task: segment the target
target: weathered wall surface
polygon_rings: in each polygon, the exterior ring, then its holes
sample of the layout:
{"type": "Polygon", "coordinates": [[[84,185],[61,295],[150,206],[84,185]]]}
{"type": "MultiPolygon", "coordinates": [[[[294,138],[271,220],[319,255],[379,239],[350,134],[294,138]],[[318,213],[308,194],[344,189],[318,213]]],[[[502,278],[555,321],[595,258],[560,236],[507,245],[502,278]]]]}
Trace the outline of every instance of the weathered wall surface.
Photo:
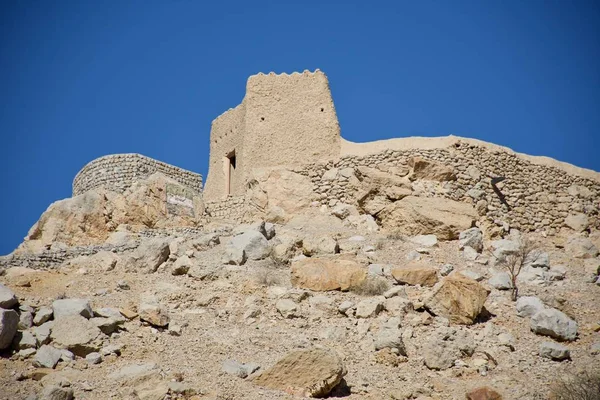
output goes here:
{"type": "Polygon", "coordinates": [[[474,204],[482,217],[493,223],[507,222],[513,227],[529,231],[542,230],[552,234],[565,225],[565,217],[581,213],[587,215],[591,226],[600,229],[600,181],[579,175],[569,174],[562,168],[532,162],[516,154],[502,150],[491,150],[486,147],[462,141],[454,141],[451,147],[426,149],[388,150],[362,156],[350,155],[343,156],[339,161],[309,165],[298,172],[310,177],[313,184],[313,200],[332,206],[340,202],[355,204],[354,191],[350,182],[356,167],[363,166],[389,171],[394,167],[398,170],[408,171],[410,158],[417,156],[453,167],[457,174],[457,180],[441,184],[422,182],[413,184],[413,195],[424,197],[442,197],[474,204]],[[490,183],[490,178],[500,176],[507,178],[496,186],[505,197],[508,207],[502,202],[490,183]]]}
{"type": "Polygon", "coordinates": [[[247,107],[246,124],[245,153],[248,165],[255,167],[268,167],[286,165],[296,165],[338,158],[340,153],[340,130],[326,75],[318,70],[313,73],[308,72],[276,75],[272,73],[267,75],[261,74],[252,76],[248,79],[245,99],[247,107]]]}
{"type": "Polygon", "coordinates": [[[207,199],[220,199],[226,196],[226,176],[224,166],[225,159],[232,151],[236,151],[236,168],[235,172],[232,176],[230,187],[230,194],[235,196],[243,193],[245,189],[242,175],[245,168],[246,162],[244,155],[243,157],[245,128],[245,103],[243,102],[235,108],[227,111],[215,119],[212,123],[210,137],[210,147],[209,168],[203,195],[207,199]]]}
{"type": "Polygon", "coordinates": [[[246,210],[245,196],[231,196],[221,200],[210,201],[205,203],[205,209],[206,213],[210,218],[223,219],[235,221],[241,221],[246,210]]]}
{"type": "Polygon", "coordinates": [[[129,187],[136,181],[146,178],[156,172],[160,172],[197,193],[201,193],[202,185],[202,175],[138,154],[118,154],[101,157],[92,161],[82,168],[73,180],[73,197],[102,186],[114,191],[121,193],[129,187]]]}
{"type": "Polygon", "coordinates": [[[204,198],[210,201],[222,200],[226,195],[226,175],[223,168],[223,158],[235,149],[236,159],[236,170],[231,179],[230,194],[234,196],[242,195],[245,190],[245,183],[254,168],[297,165],[335,159],[339,158],[341,142],[340,130],[326,75],[317,69],[314,73],[308,72],[277,75],[273,73],[253,75],[248,79],[245,96],[242,103],[234,109],[228,111],[213,121],[211,132],[211,148],[208,175],[204,191],[204,198]]]}

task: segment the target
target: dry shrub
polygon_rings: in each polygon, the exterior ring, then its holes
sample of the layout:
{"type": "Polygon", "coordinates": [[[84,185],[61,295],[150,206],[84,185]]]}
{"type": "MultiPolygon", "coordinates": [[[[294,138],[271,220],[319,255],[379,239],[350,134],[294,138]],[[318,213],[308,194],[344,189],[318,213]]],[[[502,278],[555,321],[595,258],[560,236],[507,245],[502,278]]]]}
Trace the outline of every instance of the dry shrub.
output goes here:
{"type": "Polygon", "coordinates": [[[600,400],[600,371],[588,371],[590,370],[579,373],[566,376],[556,383],[552,385],[549,398],[552,400],[600,400]]]}
{"type": "Polygon", "coordinates": [[[516,240],[518,247],[517,251],[502,258],[496,260],[496,264],[504,269],[509,275],[512,284],[511,301],[516,301],[518,297],[518,292],[517,279],[524,266],[533,261],[539,256],[541,252],[530,239],[525,236],[522,236],[516,240]]]}
{"type": "Polygon", "coordinates": [[[282,284],[282,280],[280,276],[278,276],[277,271],[273,269],[265,268],[261,268],[256,270],[255,275],[255,279],[258,284],[264,286],[278,286],[282,284]]]}
{"type": "Polygon", "coordinates": [[[391,286],[387,279],[379,276],[371,276],[373,277],[368,277],[359,285],[352,288],[351,289],[355,294],[366,296],[372,296],[381,295],[391,287],[391,286]]]}

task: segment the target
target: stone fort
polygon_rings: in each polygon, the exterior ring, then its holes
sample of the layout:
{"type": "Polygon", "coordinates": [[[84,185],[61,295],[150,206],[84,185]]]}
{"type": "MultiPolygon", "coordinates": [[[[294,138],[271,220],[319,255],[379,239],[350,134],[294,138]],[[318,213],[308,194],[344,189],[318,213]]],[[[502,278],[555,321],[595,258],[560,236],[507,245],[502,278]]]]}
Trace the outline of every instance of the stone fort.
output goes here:
{"type": "Polygon", "coordinates": [[[250,206],[248,193],[255,179],[256,171],[272,168],[285,168],[302,177],[308,183],[306,196],[312,204],[334,206],[339,203],[356,204],[358,200],[351,186],[353,170],[360,167],[375,168],[382,171],[409,171],[411,160],[417,157],[451,167],[456,171],[456,179],[433,191],[414,191],[417,196],[443,197],[476,205],[481,217],[491,223],[507,222],[514,227],[531,231],[544,231],[551,234],[562,227],[570,215],[585,215],[591,227],[600,228],[598,213],[600,194],[600,174],[552,159],[518,154],[507,148],[476,140],[451,136],[438,138],[419,138],[411,137],[364,143],[353,143],[342,139],[327,76],[319,70],[288,74],[260,73],[249,78],[242,103],[213,119],[210,135],[209,171],[203,188],[201,175],[137,154],[119,154],[102,157],[87,164],[76,176],[73,183],[73,196],[101,187],[121,192],[135,182],[158,171],[204,198],[206,218],[241,220],[250,206]],[[503,176],[501,198],[490,178],[503,176]]]}

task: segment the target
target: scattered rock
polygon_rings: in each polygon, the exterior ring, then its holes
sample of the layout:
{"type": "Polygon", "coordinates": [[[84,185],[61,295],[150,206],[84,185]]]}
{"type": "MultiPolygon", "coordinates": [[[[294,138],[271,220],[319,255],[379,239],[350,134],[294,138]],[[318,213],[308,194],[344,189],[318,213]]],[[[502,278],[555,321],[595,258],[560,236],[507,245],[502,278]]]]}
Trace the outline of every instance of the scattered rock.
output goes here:
{"type": "Polygon", "coordinates": [[[365,299],[359,302],[356,307],[356,311],[355,316],[358,318],[368,318],[373,317],[383,310],[384,298],[378,297],[374,297],[376,298],[371,298],[365,299]]]}
{"type": "Polygon", "coordinates": [[[247,377],[259,369],[260,367],[259,365],[251,363],[247,364],[240,363],[236,361],[232,360],[224,360],[222,367],[222,371],[228,374],[236,376],[243,379],[247,377]]]}
{"type": "Polygon", "coordinates": [[[402,332],[398,329],[382,329],[378,334],[375,339],[374,345],[376,352],[385,348],[396,349],[400,355],[406,356],[406,350],[402,338],[402,332]]]}
{"type": "Polygon", "coordinates": [[[159,266],[167,260],[170,253],[169,242],[167,239],[157,238],[145,240],[140,245],[131,255],[123,257],[118,264],[120,266],[127,272],[138,272],[151,273],[156,272],[159,266]]]}
{"type": "Polygon", "coordinates": [[[437,246],[438,241],[436,236],[434,235],[418,235],[409,239],[411,242],[417,245],[425,247],[432,247],[437,246]]]}
{"type": "Polygon", "coordinates": [[[304,238],[302,242],[302,246],[303,254],[307,256],[315,256],[322,255],[335,254],[339,252],[339,247],[337,241],[327,234],[323,236],[311,236],[304,238]]]}
{"type": "Polygon", "coordinates": [[[98,352],[94,352],[90,353],[85,356],[85,360],[91,365],[98,364],[102,362],[102,357],[100,353],[98,352]]]}
{"type": "Polygon", "coordinates": [[[36,338],[39,344],[45,344],[49,343],[51,330],[54,325],[54,321],[48,321],[37,327],[32,327],[31,331],[36,338]]]}
{"type": "Polygon", "coordinates": [[[481,284],[460,274],[455,274],[447,277],[434,288],[434,293],[425,302],[425,306],[436,315],[440,315],[446,318],[453,323],[471,325],[481,312],[488,295],[488,290],[484,288],[481,284]]]}
{"type": "Polygon", "coordinates": [[[545,308],[533,315],[530,321],[531,330],[536,333],[542,335],[549,336],[561,341],[574,341],[577,335],[577,323],[562,312],[553,308],[545,308]]]}
{"type": "Polygon", "coordinates": [[[447,276],[454,270],[454,266],[451,264],[445,264],[440,267],[440,275],[443,276],[447,276]]]}
{"type": "Polygon", "coordinates": [[[33,360],[33,365],[37,367],[48,368],[54,368],[61,358],[62,356],[62,351],[51,346],[47,345],[42,345],[37,351],[33,360]]]}
{"type": "Polygon", "coordinates": [[[65,348],[82,357],[90,353],[98,350],[100,344],[95,342],[101,334],[100,329],[87,319],[79,315],[68,315],[56,319],[55,318],[50,337],[59,346],[65,348]]]}
{"type": "Polygon", "coordinates": [[[189,270],[192,265],[192,263],[189,257],[185,255],[182,256],[177,258],[177,259],[174,263],[171,272],[171,274],[175,276],[183,275],[187,274],[189,270]]]}
{"type": "Polygon", "coordinates": [[[391,274],[397,282],[410,285],[433,286],[438,280],[437,275],[437,271],[435,268],[415,262],[411,262],[406,266],[392,269],[391,274]]]}
{"type": "Polygon", "coordinates": [[[566,217],[564,221],[564,225],[570,228],[579,233],[587,230],[590,224],[587,215],[582,213],[576,213],[578,214],[573,214],[566,217]]]}
{"type": "Polygon", "coordinates": [[[463,249],[463,258],[468,261],[475,261],[479,255],[476,250],[468,246],[465,246],[463,249]]]}
{"type": "Polygon", "coordinates": [[[246,262],[247,258],[245,251],[243,249],[235,247],[229,244],[225,249],[222,261],[224,264],[237,265],[242,265],[246,262]]]}
{"type": "Polygon", "coordinates": [[[340,290],[349,290],[350,288],[359,286],[366,278],[366,270],[359,264],[353,261],[336,258],[320,258],[313,257],[300,260],[293,261],[291,265],[291,282],[293,286],[317,291],[340,290]]]}
{"type": "Polygon", "coordinates": [[[62,387],[53,385],[49,385],[44,388],[37,398],[39,400],[72,400],[74,395],[73,389],[69,387],[62,387]]]}
{"type": "Polygon", "coordinates": [[[12,310],[7,310],[3,308],[0,308],[0,350],[4,349],[10,346],[17,331],[19,321],[19,317],[16,311],[12,310]]]}
{"type": "Polygon", "coordinates": [[[293,395],[309,397],[324,397],[336,386],[341,382],[347,371],[338,355],[331,350],[319,348],[312,349],[292,351],[267,370],[255,377],[252,381],[257,385],[273,389],[281,390],[293,395]]]}
{"type": "Polygon", "coordinates": [[[37,340],[33,334],[29,331],[17,331],[13,339],[13,345],[19,350],[28,349],[32,348],[33,349],[37,349],[37,340]]]}
{"type": "Polygon", "coordinates": [[[498,272],[494,274],[488,281],[489,285],[494,288],[500,290],[507,290],[512,289],[512,283],[510,275],[506,272],[498,272]]]}
{"type": "Polygon", "coordinates": [[[141,320],[147,322],[152,325],[158,327],[165,327],[169,325],[170,319],[169,313],[166,307],[160,304],[156,298],[152,297],[144,298],[138,307],[139,316],[141,320]]]}
{"type": "Polygon", "coordinates": [[[41,307],[36,313],[34,318],[33,321],[34,325],[38,326],[41,325],[51,319],[53,315],[53,309],[49,307],[41,307]]]}
{"type": "Polygon", "coordinates": [[[4,285],[0,283],[0,308],[9,309],[10,309],[16,305],[18,301],[14,293],[9,288],[4,285]]]}
{"type": "Polygon", "coordinates": [[[488,387],[481,387],[473,389],[466,394],[466,400],[501,400],[504,398],[497,391],[488,387]]]}
{"type": "Polygon", "coordinates": [[[475,227],[460,232],[459,237],[459,249],[463,249],[466,247],[470,247],[480,253],[483,249],[483,233],[479,228],[475,227]]]}
{"type": "Polygon", "coordinates": [[[298,316],[297,313],[298,308],[296,303],[290,299],[281,299],[277,301],[276,306],[277,311],[285,318],[294,318],[298,316]]]}
{"type": "Polygon", "coordinates": [[[437,181],[452,181],[457,179],[453,168],[434,161],[424,159],[420,157],[414,157],[408,160],[408,164],[412,169],[410,177],[411,180],[418,179],[437,181]]]}
{"type": "Polygon", "coordinates": [[[422,234],[435,234],[439,240],[453,240],[458,238],[460,232],[469,228],[478,217],[472,206],[466,203],[440,198],[431,198],[408,196],[387,206],[377,215],[384,229],[412,236],[422,234]]]}
{"type": "Polygon", "coordinates": [[[539,347],[539,354],[541,357],[548,358],[553,360],[560,361],[570,358],[570,351],[567,347],[554,342],[542,342],[539,347]]]}
{"type": "Polygon", "coordinates": [[[267,240],[263,234],[252,229],[232,238],[229,246],[235,249],[243,251],[247,259],[254,260],[260,260],[269,256],[271,249],[267,240]]]}
{"type": "Polygon", "coordinates": [[[598,248],[594,245],[592,241],[585,237],[574,236],[569,239],[564,249],[573,256],[573,257],[583,259],[593,258],[598,256],[599,252],[598,248]]]}
{"type": "Polygon", "coordinates": [[[56,319],[66,316],[78,315],[82,316],[86,318],[91,318],[93,315],[92,309],[90,305],[89,300],[85,299],[76,299],[65,299],[55,300],[52,305],[54,317],[56,319]]]}

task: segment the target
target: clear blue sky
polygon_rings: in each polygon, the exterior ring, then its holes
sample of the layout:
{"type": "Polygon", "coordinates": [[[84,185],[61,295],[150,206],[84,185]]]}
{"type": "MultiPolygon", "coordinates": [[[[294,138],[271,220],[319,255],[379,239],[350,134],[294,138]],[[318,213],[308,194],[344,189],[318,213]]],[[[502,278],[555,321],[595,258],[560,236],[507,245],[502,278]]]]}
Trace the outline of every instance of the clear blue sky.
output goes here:
{"type": "Polygon", "coordinates": [[[242,101],[247,77],[258,72],[291,72],[319,68],[328,74],[344,138],[354,141],[368,141],[393,137],[459,135],[498,143],[525,153],[548,156],[600,171],[600,3],[593,1],[486,0],[460,1],[257,1],[146,0],[142,1],[10,1],[0,3],[0,184],[0,254],[10,253],[18,244],[31,226],[52,202],[70,196],[72,179],[79,169],[94,158],[111,153],[136,152],[206,175],[210,125],[213,118],[242,101]]]}

